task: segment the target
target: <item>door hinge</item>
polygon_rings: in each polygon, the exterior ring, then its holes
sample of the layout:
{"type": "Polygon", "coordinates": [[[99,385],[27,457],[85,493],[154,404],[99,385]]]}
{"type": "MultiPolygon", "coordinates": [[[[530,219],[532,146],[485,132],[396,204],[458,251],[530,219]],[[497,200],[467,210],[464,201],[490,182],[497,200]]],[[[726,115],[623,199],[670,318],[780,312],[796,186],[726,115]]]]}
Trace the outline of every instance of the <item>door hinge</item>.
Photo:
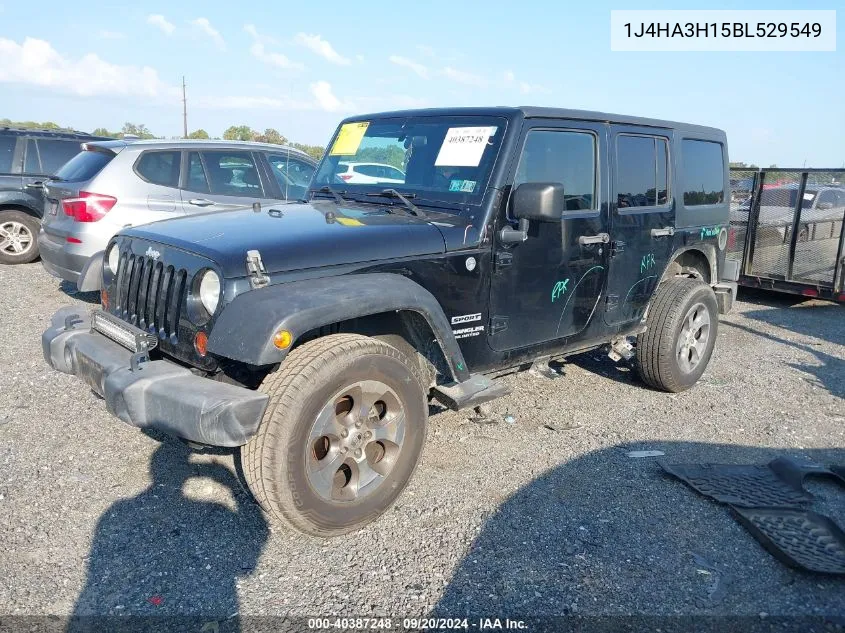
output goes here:
{"type": "Polygon", "coordinates": [[[625,248],[625,242],[620,240],[616,240],[611,242],[610,247],[610,256],[612,257],[620,253],[624,252],[625,248]]]}
{"type": "Polygon", "coordinates": [[[607,295],[606,300],[606,310],[609,311],[615,309],[618,305],[618,295],[607,295]]]}
{"type": "Polygon", "coordinates": [[[505,316],[492,316],[490,323],[490,334],[494,335],[507,329],[508,327],[508,321],[509,317],[505,316]]]}
{"type": "Polygon", "coordinates": [[[513,254],[508,251],[501,250],[496,252],[494,263],[496,271],[512,266],[513,260],[513,254]]]}
{"type": "Polygon", "coordinates": [[[253,289],[261,288],[268,285],[271,279],[266,275],[266,271],[259,250],[248,250],[246,256],[246,265],[247,271],[250,276],[250,284],[253,289]]]}

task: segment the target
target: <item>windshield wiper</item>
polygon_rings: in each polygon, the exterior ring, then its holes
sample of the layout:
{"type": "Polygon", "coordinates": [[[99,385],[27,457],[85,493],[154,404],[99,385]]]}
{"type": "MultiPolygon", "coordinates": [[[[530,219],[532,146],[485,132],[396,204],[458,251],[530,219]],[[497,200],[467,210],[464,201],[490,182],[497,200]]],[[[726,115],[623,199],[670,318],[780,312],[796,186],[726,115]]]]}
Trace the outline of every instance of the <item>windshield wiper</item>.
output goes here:
{"type": "Polygon", "coordinates": [[[342,205],[346,203],[346,200],[342,196],[348,192],[344,191],[338,192],[326,185],[319,188],[313,188],[308,190],[309,193],[328,193],[332,195],[338,204],[342,205]]]}
{"type": "Polygon", "coordinates": [[[415,198],[417,194],[411,193],[403,194],[392,188],[387,188],[380,192],[368,193],[365,195],[370,196],[375,196],[399,199],[410,211],[414,216],[421,217],[426,217],[426,214],[410,201],[409,198],[415,198]]]}

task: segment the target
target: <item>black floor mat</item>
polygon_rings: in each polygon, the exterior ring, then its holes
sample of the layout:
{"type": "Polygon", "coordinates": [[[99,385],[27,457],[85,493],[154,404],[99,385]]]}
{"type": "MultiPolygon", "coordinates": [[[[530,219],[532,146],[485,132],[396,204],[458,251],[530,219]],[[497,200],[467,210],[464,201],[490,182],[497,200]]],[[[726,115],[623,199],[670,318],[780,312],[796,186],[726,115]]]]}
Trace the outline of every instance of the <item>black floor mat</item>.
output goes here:
{"type": "Polygon", "coordinates": [[[809,510],[814,497],[803,488],[803,480],[808,475],[829,477],[845,485],[845,466],[833,466],[829,469],[816,465],[803,465],[786,458],[779,458],[765,465],[679,464],[659,463],[665,471],[683,481],[700,493],[730,506],[741,523],[778,559],[790,566],[827,574],[845,574],[845,533],[830,519],[809,510]]]}
{"type": "Polygon", "coordinates": [[[680,479],[702,494],[713,498],[723,503],[744,507],[781,507],[800,508],[812,502],[813,498],[801,485],[803,478],[808,474],[832,474],[826,469],[815,466],[803,466],[784,458],[779,458],[765,465],[682,464],[659,463],[665,471],[680,479]]]}
{"type": "Polygon", "coordinates": [[[743,508],[733,507],[740,521],[763,545],[773,555],[787,565],[820,573],[835,574],[845,574],[845,533],[830,519],[810,511],[775,508],[743,508]]]}

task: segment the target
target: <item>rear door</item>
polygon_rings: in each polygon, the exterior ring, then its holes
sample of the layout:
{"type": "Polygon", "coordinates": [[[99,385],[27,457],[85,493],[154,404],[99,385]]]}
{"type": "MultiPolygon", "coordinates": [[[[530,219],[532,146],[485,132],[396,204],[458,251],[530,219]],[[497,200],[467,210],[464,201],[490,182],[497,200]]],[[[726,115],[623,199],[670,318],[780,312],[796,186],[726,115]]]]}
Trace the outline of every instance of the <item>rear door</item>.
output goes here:
{"type": "Polygon", "coordinates": [[[618,125],[612,125],[611,130],[612,182],[611,243],[607,295],[605,302],[605,322],[610,325],[627,324],[641,319],[671,255],[675,210],[674,193],[671,189],[672,144],[673,134],[671,130],[618,125]]]}
{"type": "Polygon", "coordinates": [[[182,205],[185,213],[195,213],[207,211],[221,211],[250,205],[257,200],[261,200],[270,197],[267,184],[262,181],[254,152],[242,150],[197,150],[188,152],[181,194],[182,205]]]}

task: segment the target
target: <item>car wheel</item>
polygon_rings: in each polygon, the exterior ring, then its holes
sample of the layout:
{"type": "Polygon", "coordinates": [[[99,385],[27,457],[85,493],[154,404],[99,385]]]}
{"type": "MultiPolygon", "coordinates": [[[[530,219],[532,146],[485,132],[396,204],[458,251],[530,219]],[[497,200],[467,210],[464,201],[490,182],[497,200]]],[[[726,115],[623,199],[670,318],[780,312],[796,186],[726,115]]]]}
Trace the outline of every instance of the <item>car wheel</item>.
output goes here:
{"type": "Polygon", "coordinates": [[[709,285],[699,280],[676,276],[659,285],[648,311],[646,319],[647,330],[637,337],[636,365],[643,382],[654,388],[671,392],[680,392],[693,386],[706,369],[714,348],[718,329],[718,310],[714,292],[709,285]]]}
{"type": "Polygon", "coordinates": [[[339,334],[316,339],[294,349],[277,370],[267,376],[259,389],[271,397],[257,434],[241,450],[245,477],[255,499],[273,519],[309,535],[327,537],[351,532],[373,521],[393,504],[409,481],[419,459],[425,439],[428,409],[418,365],[391,345],[377,339],[351,334],[339,334]]]}
{"type": "Polygon", "coordinates": [[[39,254],[37,239],[40,226],[39,221],[34,217],[23,212],[15,210],[0,210],[0,263],[9,264],[16,264],[29,263],[35,260],[39,254]]]}

